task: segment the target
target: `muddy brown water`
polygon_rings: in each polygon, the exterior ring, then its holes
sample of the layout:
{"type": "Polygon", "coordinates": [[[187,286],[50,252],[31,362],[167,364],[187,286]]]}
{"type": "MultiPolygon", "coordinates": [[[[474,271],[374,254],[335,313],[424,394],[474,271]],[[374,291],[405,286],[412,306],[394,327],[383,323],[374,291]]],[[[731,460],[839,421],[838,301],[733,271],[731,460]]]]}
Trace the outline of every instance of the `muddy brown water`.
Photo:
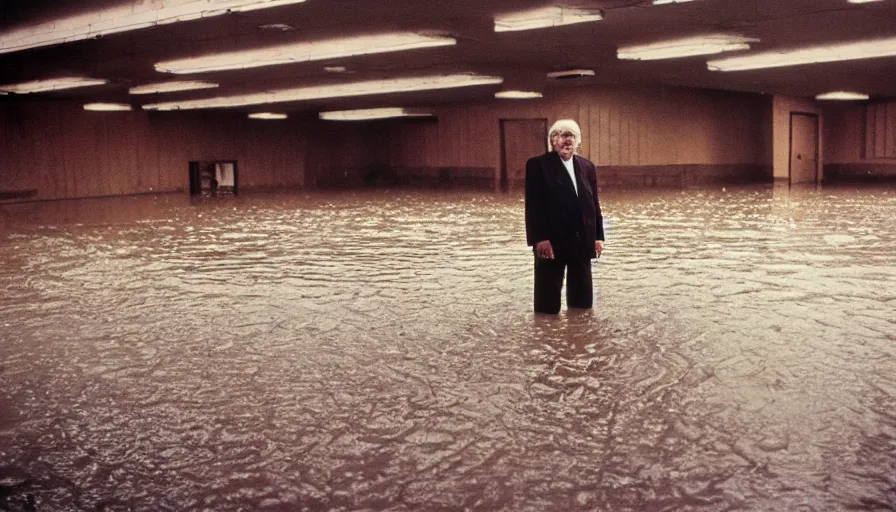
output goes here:
{"type": "Polygon", "coordinates": [[[896,499],[896,189],[887,186],[798,188],[762,186],[670,191],[607,191],[603,195],[608,237],[605,255],[595,262],[596,309],[550,317],[532,315],[532,259],[524,240],[521,197],[485,193],[385,190],[193,200],[175,195],[0,205],[0,503],[10,510],[79,510],[538,511],[895,510],[896,499]]]}

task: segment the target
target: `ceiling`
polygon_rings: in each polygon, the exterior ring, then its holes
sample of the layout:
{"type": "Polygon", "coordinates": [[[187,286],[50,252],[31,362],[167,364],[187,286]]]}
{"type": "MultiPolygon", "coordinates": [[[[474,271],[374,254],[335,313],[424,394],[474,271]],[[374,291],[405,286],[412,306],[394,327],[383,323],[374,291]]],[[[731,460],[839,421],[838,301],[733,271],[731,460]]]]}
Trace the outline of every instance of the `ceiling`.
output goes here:
{"type": "MultiPolygon", "coordinates": [[[[870,94],[873,100],[896,99],[896,57],[735,72],[709,72],[705,61],[740,53],[651,61],[624,61],[616,58],[617,46],[722,32],[759,39],[747,53],[779,50],[896,36],[896,0],[851,5],[847,0],[698,0],[680,4],[652,5],[650,0],[571,0],[553,5],[597,7],[605,13],[602,21],[515,32],[494,32],[494,14],[544,6],[546,0],[309,0],[301,3],[151,27],[96,38],[0,54],[0,85],[64,75],[109,79],[106,85],[30,95],[26,98],[62,98],[88,102],[126,102],[135,105],[236,94],[311,85],[458,72],[471,72],[504,77],[504,85],[487,85],[445,90],[282,103],[261,107],[238,107],[244,111],[266,110],[292,112],[395,106],[416,107],[449,103],[494,101],[494,92],[504,89],[538,90],[550,96],[579,85],[653,86],[668,85],[813,97],[819,93],[845,89],[870,94]],[[435,32],[456,38],[457,45],[229,71],[172,76],[153,69],[156,62],[221,51],[399,30],[435,32]],[[135,96],[128,93],[129,87],[174,79],[211,80],[221,85],[215,89],[135,96]],[[570,68],[593,69],[596,76],[563,81],[546,78],[546,73],[570,68]],[[325,72],[324,66],[345,66],[345,73],[325,72]],[[272,24],[287,25],[288,30],[260,28],[272,24]]],[[[140,6],[170,4],[172,0],[0,0],[0,35],[15,28],[50,21],[73,13],[130,4],[140,6]]],[[[15,101],[27,95],[8,95],[3,101],[15,101]]],[[[214,4],[216,0],[194,0],[214,4]]]]}

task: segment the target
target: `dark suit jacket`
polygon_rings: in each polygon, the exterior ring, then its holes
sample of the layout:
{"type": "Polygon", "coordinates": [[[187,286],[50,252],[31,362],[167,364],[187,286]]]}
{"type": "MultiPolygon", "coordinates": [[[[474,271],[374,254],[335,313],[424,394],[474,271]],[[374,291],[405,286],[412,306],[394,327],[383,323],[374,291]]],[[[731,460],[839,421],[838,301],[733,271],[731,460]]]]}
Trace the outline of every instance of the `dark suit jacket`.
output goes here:
{"type": "Polygon", "coordinates": [[[598,196],[596,170],[592,162],[575,154],[573,159],[578,191],[578,197],[569,176],[558,153],[552,151],[542,155],[528,159],[526,167],[525,198],[525,219],[528,245],[533,246],[542,240],[550,240],[557,259],[596,257],[595,240],[604,240],[603,220],[598,196]]]}

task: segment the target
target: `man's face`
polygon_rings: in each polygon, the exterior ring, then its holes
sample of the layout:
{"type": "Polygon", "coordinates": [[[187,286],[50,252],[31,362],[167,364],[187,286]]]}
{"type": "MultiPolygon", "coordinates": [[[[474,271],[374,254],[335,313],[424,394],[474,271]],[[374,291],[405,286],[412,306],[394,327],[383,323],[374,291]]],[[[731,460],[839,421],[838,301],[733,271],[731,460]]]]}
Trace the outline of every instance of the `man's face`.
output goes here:
{"type": "Polygon", "coordinates": [[[577,140],[575,134],[569,131],[563,131],[553,136],[552,141],[553,149],[565,160],[570,159],[573,155],[578,141],[577,140]]]}

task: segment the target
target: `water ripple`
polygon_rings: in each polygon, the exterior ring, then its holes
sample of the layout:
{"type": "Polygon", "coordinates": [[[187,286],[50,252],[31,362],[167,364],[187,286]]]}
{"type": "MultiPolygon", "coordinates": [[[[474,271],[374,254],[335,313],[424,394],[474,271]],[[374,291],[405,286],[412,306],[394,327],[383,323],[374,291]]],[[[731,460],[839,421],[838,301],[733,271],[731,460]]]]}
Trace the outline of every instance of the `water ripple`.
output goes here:
{"type": "Polygon", "coordinates": [[[0,328],[0,460],[0,505],[11,510],[68,510],[589,510],[791,510],[892,509],[896,503],[896,319],[895,198],[892,188],[814,189],[751,188],[605,194],[608,247],[596,264],[597,308],[550,318],[531,315],[532,260],[524,241],[521,198],[460,193],[384,192],[267,196],[191,203],[171,196],[52,203],[43,209],[6,204],[0,243],[0,328]]]}

